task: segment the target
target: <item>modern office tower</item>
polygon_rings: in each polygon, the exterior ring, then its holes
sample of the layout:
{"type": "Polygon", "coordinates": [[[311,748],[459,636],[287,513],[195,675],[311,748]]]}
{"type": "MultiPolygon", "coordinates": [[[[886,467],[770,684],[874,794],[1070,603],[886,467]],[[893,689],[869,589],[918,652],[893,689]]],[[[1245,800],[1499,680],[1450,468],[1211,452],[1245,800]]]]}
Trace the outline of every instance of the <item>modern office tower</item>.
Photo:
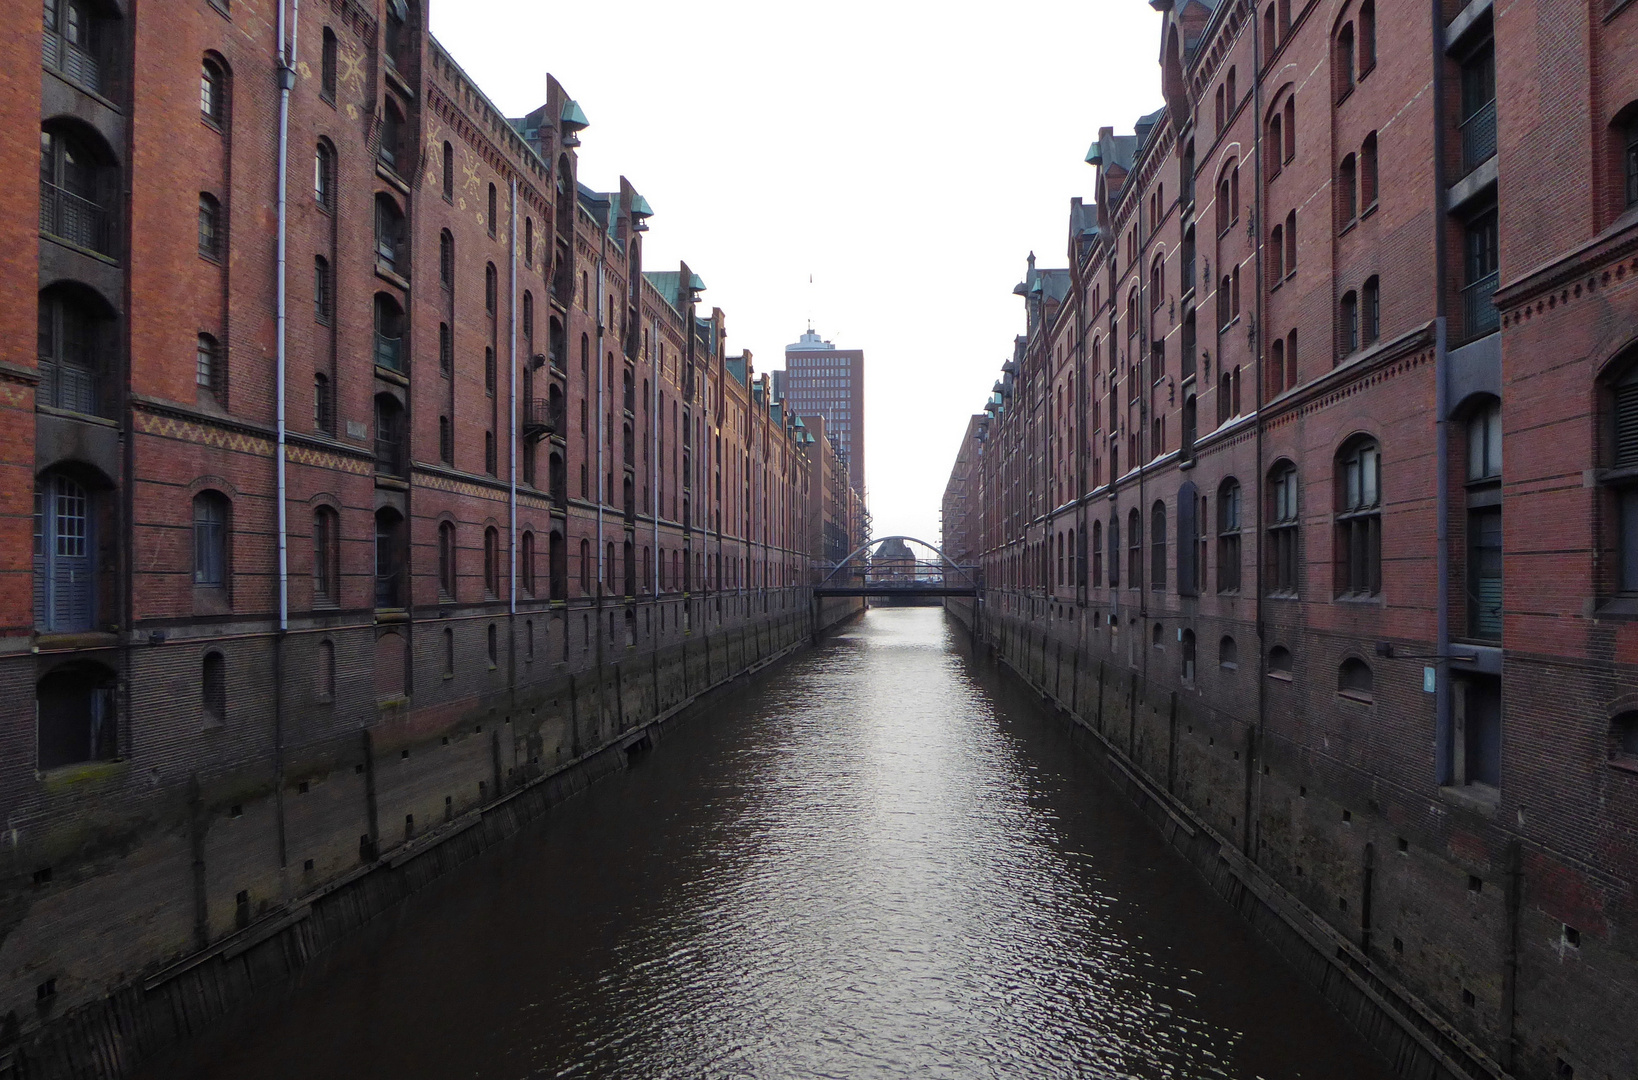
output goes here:
{"type": "Polygon", "coordinates": [[[846,462],[851,485],[863,495],[865,491],[865,454],[863,373],[864,355],[861,349],[840,349],[819,337],[810,326],[797,342],[787,346],[785,354],[786,372],[776,383],[776,393],[783,391],[796,416],[824,415],[838,451],[846,462]]]}

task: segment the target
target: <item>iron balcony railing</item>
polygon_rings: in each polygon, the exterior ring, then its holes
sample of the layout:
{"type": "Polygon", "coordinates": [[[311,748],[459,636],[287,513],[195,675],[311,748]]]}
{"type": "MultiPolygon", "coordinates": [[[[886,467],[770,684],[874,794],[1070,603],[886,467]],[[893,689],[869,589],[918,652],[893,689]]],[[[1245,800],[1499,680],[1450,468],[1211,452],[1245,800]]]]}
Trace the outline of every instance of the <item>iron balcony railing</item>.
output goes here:
{"type": "Polygon", "coordinates": [[[109,212],[94,201],[75,194],[57,185],[41,181],[40,226],[41,231],[81,247],[112,257],[112,232],[109,212]]]}
{"type": "Polygon", "coordinates": [[[545,398],[534,398],[524,402],[523,431],[525,438],[537,439],[549,435],[560,433],[563,428],[562,408],[561,403],[545,398]]]}
{"type": "Polygon", "coordinates": [[[1492,99],[1461,122],[1462,171],[1465,175],[1495,155],[1497,148],[1497,120],[1496,101],[1492,99]]]}
{"type": "Polygon", "coordinates": [[[1466,286],[1462,291],[1465,336],[1471,340],[1499,329],[1499,311],[1492,300],[1499,282],[1499,272],[1493,272],[1466,286]]]}
{"type": "Polygon", "coordinates": [[[375,579],[375,607],[380,608],[403,608],[402,585],[403,570],[395,569],[390,571],[378,572],[375,579]]]}
{"type": "Polygon", "coordinates": [[[395,371],[402,371],[402,337],[389,337],[378,331],[375,334],[375,365],[395,371]]]}

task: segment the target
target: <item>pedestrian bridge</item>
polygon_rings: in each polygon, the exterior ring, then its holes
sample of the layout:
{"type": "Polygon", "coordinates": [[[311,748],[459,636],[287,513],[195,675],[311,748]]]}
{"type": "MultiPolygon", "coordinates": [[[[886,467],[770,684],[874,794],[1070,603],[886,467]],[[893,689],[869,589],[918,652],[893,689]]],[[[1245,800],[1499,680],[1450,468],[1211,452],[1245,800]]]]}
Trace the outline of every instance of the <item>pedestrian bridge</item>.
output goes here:
{"type": "Polygon", "coordinates": [[[957,565],[934,545],[911,536],[891,536],[869,541],[838,563],[816,563],[819,579],[813,591],[818,597],[927,597],[976,596],[978,592],[977,567],[957,565]],[[932,554],[918,555],[910,545],[932,554]]]}

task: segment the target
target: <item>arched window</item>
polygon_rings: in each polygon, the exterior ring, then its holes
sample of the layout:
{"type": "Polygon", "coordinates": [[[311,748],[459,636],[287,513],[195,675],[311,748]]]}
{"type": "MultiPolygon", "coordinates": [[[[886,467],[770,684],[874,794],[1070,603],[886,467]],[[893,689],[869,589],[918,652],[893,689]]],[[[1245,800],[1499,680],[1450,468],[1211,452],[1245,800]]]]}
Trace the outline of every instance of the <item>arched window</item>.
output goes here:
{"type": "Polygon", "coordinates": [[[375,247],[378,264],[387,271],[402,276],[407,276],[408,270],[404,217],[396,202],[386,193],[378,193],[375,198],[375,247]]]}
{"type": "Polygon", "coordinates": [[[443,229],[440,234],[440,242],[439,265],[440,283],[445,290],[453,290],[455,275],[455,251],[453,234],[447,229],[443,229]]]}
{"type": "Polygon", "coordinates": [[[442,150],[442,160],[441,181],[442,195],[445,201],[452,203],[454,198],[455,182],[455,166],[453,145],[445,140],[442,150]]]}
{"type": "Polygon", "coordinates": [[[1358,213],[1357,166],[1355,155],[1351,153],[1343,157],[1339,165],[1336,184],[1336,193],[1339,228],[1345,228],[1354,222],[1358,213]]]}
{"type": "Polygon", "coordinates": [[[201,704],[206,721],[219,724],[226,720],[227,700],[225,658],[221,652],[212,650],[203,657],[201,677],[201,704]]]}
{"type": "Polygon", "coordinates": [[[227,105],[227,93],[226,78],[223,68],[214,60],[207,58],[202,61],[200,80],[200,104],[202,116],[208,122],[220,128],[225,125],[227,105]]]}
{"type": "Polygon", "coordinates": [[[1226,670],[1236,670],[1238,666],[1237,661],[1237,646],[1234,637],[1225,635],[1219,640],[1219,668],[1226,670]]]}
{"type": "Polygon", "coordinates": [[[1362,79],[1373,69],[1376,59],[1376,42],[1373,0],[1364,0],[1359,10],[1358,23],[1357,57],[1358,77],[1362,79]]]}
{"type": "Polygon", "coordinates": [[[102,415],[112,403],[104,383],[113,367],[115,322],[112,311],[99,295],[79,285],[58,284],[38,294],[37,358],[40,382],[37,393],[40,405],[91,415],[102,415]]]}
{"type": "Polygon", "coordinates": [[[1143,555],[1142,534],[1142,519],[1138,510],[1134,507],[1128,514],[1127,526],[1128,532],[1127,545],[1127,587],[1131,589],[1142,589],[1142,559],[1143,555]]]}
{"type": "Polygon", "coordinates": [[[1269,287],[1277,286],[1285,276],[1284,254],[1285,250],[1284,239],[1284,229],[1282,224],[1276,224],[1271,229],[1268,243],[1269,259],[1269,287]]]}
{"type": "MultiPolygon", "coordinates": [[[[1283,153],[1285,162],[1289,163],[1294,159],[1296,147],[1296,132],[1294,94],[1287,97],[1284,107],[1283,135],[1284,139],[1283,153]]],[[[1276,151],[1280,148],[1274,147],[1271,152],[1276,151]]]]}
{"type": "Polygon", "coordinates": [[[437,582],[440,598],[453,599],[457,598],[457,562],[458,554],[455,525],[447,521],[440,523],[438,530],[437,571],[437,582]]]}
{"type": "Polygon", "coordinates": [[[1285,223],[1284,234],[1285,249],[1284,254],[1285,270],[1288,275],[1294,273],[1297,268],[1297,249],[1296,210],[1288,211],[1285,223]]]}
{"type": "Polygon", "coordinates": [[[1189,629],[1183,629],[1181,639],[1181,672],[1184,682],[1191,682],[1195,679],[1196,665],[1196,638],[1194,632],[1189,629]]]}
{"type": "Polygon", "coordinates": [[[42,127],[41,138],[40,230],[74,245],[111,256],[115,253],[114,211],[121,179],[115,160],[100,137],[81,127],[54,121],[42,127]]]}
{"type": "Polygon", "coordinates": [[[1268,673],[1272,676],[1290,681],[1293,673],[1293,659],[1290,650],[1282,645],[1275,645],[1270,649],[1268,657],[1268,673]]]}
{"type": "Polygon", "coordinates": [[[1157,500],[1153,505],[1151,512],[1150,541],[1151,548],[1150,571],[1150,587],[1152,591],[1165,591],[1167,580],[1167,510],[1164,500],[1157,500]]]}
{"type": "Polygon", "coordinates": [[[72,477],[53,471],[38,477],[34,490],[33,598],[36,626],[40,631],[58,633],[91,630],[97,623],[100,579],[98,501],[96,494],[72,477]]]}
{"type": "Polygon", "coordinates": [[[1338,692],[1341,696],[1363,702],[1372,701],[1373,681],[1373,671],[1366,662],[1357,658],[1351,657],[1344,660],[1339,668],[1338,681],[1338,692]]]}
{"type": "Polygon", "coordinates": [[[114,673],[104,665],[92,663],[72,663],[52,669],[36,683],[37,718],[37,767],[44,770],[91,761],[116,759],[118,752],[118,724],[114,673]]]}
{"type": "Polygon", "coordinates": [[[590,545],[588,540],[582,539],[579,546],[579,568],[580,588],[583,595],[591,595],[591,560],[590,545]]]}
{"type": "Polygon", "coordinates": [[[1298,341],[1296,329],[1292,329],[1287,335],[1285,352],[1286,360],[1285,385],[1287,389],[1295,388],[1298,382],[1298,358],[1297,349],[1298,341]]]}
{"type": "Polygon", "coordinates": [[[1336,525],[1337,593],[1338,597],[1365,597],[1377,595],[1381,586],[1380,561],[1381,528],[1380,453],[1375,440],[1358,437],[1346,444],[1337,461],[1337,483],[1338,499],[1336,525]]]}
{"type": "Polygon", "coordinates": [[[1065,583],[1065,564],[1064,535],[1060,530],[1056,536],[1056,585],[1061,588],[1065,583]]]}
{"type": "Polygon", "coordinates": [[[333,212],[335,205],[335,152],[328,142],[320,141],[316,146],[314,164],[314,191],[316,204],[322,209],[328,212],[333,212]]]}
{"type": "Polygon", "coordinates": [[[1267,531],[1268,550],[1267,555],[1268,589],[1272,595],[1296,596],[1299,588],[1298,559],[1298,497],[1296,468],[1290,461],[1280,461],[1269,473],[1269,513],[1267,531]]]}
{"type": "Polygon", "coordinates": [[[198,250],[200,255],[211,260],[220,260],[223,241],[223,225],[220,205],[217,199],[209,193],[203,192],[199,194],[198,227],[198,250]]]}
{"type": "Polygon", "coordinates": [[[1283,339],[1275,336],[1270,346],[1269,371],[1269,391],[1271,397],[1280,395],[1284,389],[1283,381],[1284,377],[1285,351],[1283,339]]]}
{"type": "Polygon", "coordinates": [[[195,586],[216,589],[226,589],[228,574],[228,543],[229,501],[220,492],[206,491],[194,496],[193,503],[193,581],[195,586]]]}
{"type": "Polygon", "coordinates": [[[498,276],[495,264],[491,262],[486,264],[485,277],[485,311],[493,319],[498,311],[498,276]]]}
{"type": "Polygon", "coordinates": [[[314,426],[317,431],[333,434],[335,417],[333,390],[328,376],[322,373],[314,373],[314,426]]]}
{"type": "Polygon", "coordinates": [[[313,514],[313,549],[312,580],[314,606],[334,606],[339,600],[339,516],[332,507],[319,507],[313,514]]]}
{"type": "Polygon", "coordinates": [[[1092,579],[1091,584],[1096,587],[1103,587],[1104,555],[1103,546],[1102,523],[1094,521],[1092,525],[1091,540],[1089,545],[1092,562],[1092,579]]]}
{"type": "Polygon", "coordinates": [[[535,592],[535,540],[533,531],[525,531],[521,537],[519,551],[520,575],[520,582],[523,589],[527,594],[533,596],[535,592]]]}
{"type": "Polygon", "coordinates": [[[524,257],[525,265],[531,268],[534,266],[534,246],[533,225],[532,216],[525,216],[523,233],[524,241],[524,257]]]}
{"type": "Polygon", "coordinates": [[[1336,100],[1339,102],[1351,92],[1355,79],[1355,41],[1353,23],[1345,23],[1338,33],[1335,40],[1333,76],[1336,100]]]}
{"type": "Polygon", "coordinates": [[[439,332],[439,362],[440,374],[446,377],[451,376],[453,371],[453,339],[452,330],[448,323],[440,323],[439,332]]]}
{"type": "Polygon", "coordinates": [[[1378,277],[1372,276],[1365,281],[1362,290],[1362,307],[1360,315],[1362,338],[1362,343],[1369,346],[1380,338],[1380,286],[1378,277]]]}
{"type": "Polygon", "coordinates": [[[1268,124],[1268,144],[1270,148],[1268,159],[1268,179],[1272,180],[1280,174],[1282,163],[1282,156],[1280,149],[1284,144],[1283,131],[1283,116],[1277,109],[1271,117],[1268,124]]]}
{"type": "Polygon", "coordinates": [[[332,103],[336,97],[338,80],[338,40],[333,30],[327,26],[323,29],[321,52],[321,96],[332,103]]]}
{"type": "Polygon", "coordinates": [[[1340,302],[1337,328],[1338,340],[1338,360],[1345,358],[1359,349],[1359,310],[1357,293],[1351,290],[1343,294],[1340,302]]]}
{"type": "Polygon", "coordinates": [[[493,598],[500,594],[500,556],[498,531],[493,527],[487,527],[484,534],[484,584],[486,596],[493,598]]]}
{"type": "Polygon", "coordinates": [[[492,238],[497,235],[498,197],[496,185],[491,182],[488,186],[488,203],[487,226],[489,234],[492,238]]]}

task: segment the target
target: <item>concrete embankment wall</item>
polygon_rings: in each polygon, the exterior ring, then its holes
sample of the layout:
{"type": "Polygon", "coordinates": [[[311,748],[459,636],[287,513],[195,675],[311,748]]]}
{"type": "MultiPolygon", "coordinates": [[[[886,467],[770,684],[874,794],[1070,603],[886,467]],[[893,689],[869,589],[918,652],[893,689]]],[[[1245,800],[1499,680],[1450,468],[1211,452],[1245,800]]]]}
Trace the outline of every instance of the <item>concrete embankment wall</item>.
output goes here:
{"type": "MultiPolygon", "coordinates": [[[[237,1006],[280,987],[318,955],[429,883],[544,815],[549,808],[614,772],[662,737],[701,697],[789,655],[862,610],[859,600],[813,601],[801,590],[767,605],[746,601],[716,626],[652,648],[600,649],[544,678],[448,707],[416,709],[406,702],[384,705],[378,721],[287,757],[276,772],[263,760],[162,791],[146,820],[117,822],[122,840],[45,901],[12,906],[7,944],[41,943],[73,965],[80,1001],[6,1018],[8,1049],[0,1060],[0,1077],[89,1080],[121,1076],[155,1053],[203,1031],[237,1006]],[[112,927],[126,943],[100,960],[88,948],[112,927]]],[[[88,807],[82,826],[90,838],[111,826],[88,807]]]]}
{"type": "MultiPolygon", "coordinates": [[[[985,605],[977,626],[981,646],[1067,719],[1077,743],[1101,761],[1110,777],[1219,894],[1402,1075],[1416,1079],[1500,1077],[1511,1075],[1385,964],[1382,955],[1399,955],[1407,940],[1419,942],[1448,933],[1455,950],[1482,915],[1478,893],[1471,904],[1440,911],[1431,899],[1442,894],[1453,872],[1394,835],[1389,823],[1368,820],[1378,801],[1364,799],[1352,810],[1338,787],[1327,787],[1321,772],[1279,753],[1259,753],[1252,725],[1176,688],[1145,677],[1144,670],[1079,638],[1074,620],[1012,616],[985,605]],[[1427,922],[1413,932],[1403,898],[1420,892],[1427,899],[1413,915],[1427,922]]],[[[947,609],[972,631],[975,604],[951,599],[947,609]]],[[[1145,639],[1131,644],[1133,650],[1155,647],[1145,639]]]]}

